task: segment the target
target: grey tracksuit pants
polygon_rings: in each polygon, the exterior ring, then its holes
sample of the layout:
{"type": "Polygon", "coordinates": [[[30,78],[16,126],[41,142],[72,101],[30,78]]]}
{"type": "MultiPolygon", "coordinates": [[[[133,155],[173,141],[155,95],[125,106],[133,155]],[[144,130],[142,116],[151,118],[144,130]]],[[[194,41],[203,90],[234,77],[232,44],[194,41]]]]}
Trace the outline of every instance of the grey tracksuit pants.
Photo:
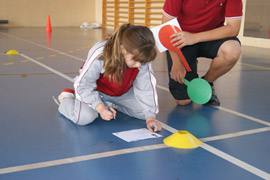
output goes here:
{"type": "MultiPolygon", "coordinates": [[[[89,124],[95,120],[98,116],[98,112],[94,110],[86,104],[76,99],[66,98],[65,97],[60,104],[59,108],[59,112],[67,118],[69,119],[76,124],[81,125],[85,125],[89,124]]],[[[116,105],[117,106],[113,108],[130,116],[140,119],[145,119],[145,115],[142,112],[144,111],[136,99],[133,92],[133,88],[132,87],[129,91],[124,94],[120,96],[111,96],[104,94],[100,92],[100,95],[103,95],[106,100],[107,101],[112,103],[116,105]]]]}

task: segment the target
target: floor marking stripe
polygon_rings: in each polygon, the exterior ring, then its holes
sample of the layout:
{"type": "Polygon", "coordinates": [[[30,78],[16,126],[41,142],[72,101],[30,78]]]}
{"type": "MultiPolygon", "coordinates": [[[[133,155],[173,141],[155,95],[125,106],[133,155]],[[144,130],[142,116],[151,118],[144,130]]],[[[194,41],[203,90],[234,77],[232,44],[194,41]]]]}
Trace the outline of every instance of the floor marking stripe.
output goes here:
{"type": "MultiPolygon", "coordinates": [[[[260,119],[252,117],[253,116],[249,116],[235,111],[225,108],[221,106],[212,106],[210,107],[216,108],[223,111],[239,116],[245,118],[259,123],[262,124],[269,126],[270,126],[270,123],[260,119]]],[[[169,89],[165,87],[157,85],[157,88],[162,89],[169,92],[169,89]]]]}
{"type": "MultiPolygon", "coordinates": [[[[94,154],[89,155],[63,159],[51,161],[44,162],[12,167],[0,169],[0,174],[2,174],[20,171],[33,169],[46,167],[60,165],[77,162],[100,158],[108,157],[117,155],[144,151],[164,148],[169,146],[164,144],[160,144],[158,145],[154,145],[125,149],[94,154]]],[[[206,150],[242,168],[256,175],[265,179],[270,180],[270,175],[263,171],[242,161],[219,150],[211,146],[204,143],[203,143],[201,147],[206,150]]],[[[51,68],[23,54],[19,54],[22,56],[43,67],[70,81],[73,82],[73,79],[67,76],[62,73],[51,68]]],[[[161,124],[165,126],[163,128],[168,130],[173,133],[177,132],[177,130],[163,123],[161,124]]],[[[234,137],[231,135],[227,136],[230,137],[234,137]]],[[[243,133],[242,131],[242,135],[248,132],[243,133]]],[[[239,113],[239,114],[243,115],[244,114],[239,113]]],[[[247,117],[251,117],[249,116],[244,116],[247,117]]],[[[241,134],[240,132],[238,136],[241,134]]],[[[256,132],[256,130],[253,131],[256,132]]]]}
{"type": "Polygon", "coordinates": [[[173,134],[178,132],[179,130],[176,129],[170,126],[169,126],[166,124],[160,121],[159,122],[161,123],[162,127],[163,128],[172,133],[173,133],[173,134]]]}
{"type": "Polygon", "coordinates": [[[251,120],[259,123],[262,124],[269,126],[270,126],[270,123],[257,118],[255,118],[251,116],[246,115],[232,110],[219,106],[220,107],[214,107],[216,108],[226,112],[228,112],[235,115],[251,120]]]}
{"type": "Polygon", "coordinates": [[[44,64],[39,62],[40,61],[37,61],[32,58],[25,55],[21,53],[19,55],[39,65],[52,72],[72,82],[74,82],[74,80],[68,76],[67,76],[64,74],[44,64]]]}
{"type": "Polygon", "coordinates": [[[12,62],[10,63],[5,63],[2,65],[6,65],[4,66],[15,64],[12,62]]]}
{"type": "Polygon", "coordinates": [[[264,179],[270,180],[270,175],[267,173],[259,169],[244,162],[238,159],[215,148],[211,146],[204,143],[203,143],[201,147],[202,148],[230,162],[252,173],[264,179]]]}
{"type": "Polygon", "coordinates": [[[39,58],[35,58],[38,60],[44,59],[46,57],[37,57],[39,58]]]}
{"type": "Polygon", "coordinates": [[[11,35],[1,32],[0,33],[2,34],[9,37],[19,40],[35,45],[49,50],[53,51],[66,56],[70,57],[74,59],[76,59],[80,61],[83,61],[84,63],[85,59],[83,59],[79,58],[75,56],[73,56],[71,55],[57,50],[47,47],[43,45],[38,44],[24,39],[11,35]]]}
{"type": "Polygon", "coordinates": [[[253,134],[269,131],[270,131],[270,127],[263,127],[265,128],[261,128],[249,130],[243,131],[227,134],[215,136],[204,138],[200,138],[201,141],[206,142],[218,140],[232,138],[240,136],[248,135],[253,134]]]}
{"type": "Polygon", "coordinates": [[[166,91],[170,92],[168,88],[161,86],[157,85],[157,88],[162,89],[166,91]]]}
{"type": "Polygon", "coordinates": [[[258,68],[269,70],[270,70],[270,68],[259,66],[254,65],[250,64],[248,64],[239,62],[236,64],[239,64],[248,66],[258,68]]]}
{"type": "Polygon", "coordinates": [[[168,146],[164,144],[158,144],[156,145],[152,145],[139,147],[123,149],[119,150],[111,151],[100,153],[93,154],[68,158],[56,160],[49,161],[37,163],[22,165],[20,166],[16,166],[5,168],[0,169],[0,174],[4,174],[16,172],[20,171],[29,170],[35,169],[48,167],[67,164],[73,163],[90,160],[102,158],[115,156],[125,154],[140,152],[145,151],[154,150],[158,149],[167,148],[168,146]]]}

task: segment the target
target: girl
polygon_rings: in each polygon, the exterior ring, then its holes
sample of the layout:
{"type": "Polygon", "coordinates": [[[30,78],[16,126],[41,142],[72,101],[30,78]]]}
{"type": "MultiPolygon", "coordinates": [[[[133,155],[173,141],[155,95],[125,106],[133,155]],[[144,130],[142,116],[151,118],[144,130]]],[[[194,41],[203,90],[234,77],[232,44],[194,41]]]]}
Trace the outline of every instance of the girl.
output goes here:
{"type": "Polygon", "coordinates": [[[116,109],[130,116],[146,120],[146,126],[151,131],[161,131],[161,124],[154,118],[158,112],[158,101],[156,89],[156,82],[151,65],[151,61],[155,59],[156,55],[155,42],[152,32],[145,26],[137,26],[128,24],[124,24],[117,29],[111,37],[94,45],[89,51],[87,60],[81,68],[79,76],[75,77],[74,87],[75,91],[70,89],[63,89],[58,98],[60,103],[59,108],[59,112],[73,122],[80,125],[86,125],[92,122],[99,116],[104,120],[109,121],[116,116],[116,109]],[[101,99],[104,97],[108,101],[114,104],[114,108],[104,105],[107,103],[101,99]]]}

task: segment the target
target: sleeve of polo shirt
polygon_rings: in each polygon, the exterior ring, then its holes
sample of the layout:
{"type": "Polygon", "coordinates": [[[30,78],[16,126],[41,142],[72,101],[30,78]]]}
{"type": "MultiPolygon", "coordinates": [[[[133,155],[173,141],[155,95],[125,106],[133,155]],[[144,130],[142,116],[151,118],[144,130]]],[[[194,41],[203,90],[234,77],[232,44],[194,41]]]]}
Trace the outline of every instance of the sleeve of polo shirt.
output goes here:
{"type": "Polygon", "coordinates": [[[226,19],[241,19],[242,15],[242,0],[227,0],[226,3],[226,8],[225,15],[226,19]]]}
{"type": "Polygon", "coordinates": [[[163,7],[163,13],[168,17],[172,19],[173,18],[175,18],[179,16],[181,11],[181,8],[182,0],[166,0],[163,7]]]}

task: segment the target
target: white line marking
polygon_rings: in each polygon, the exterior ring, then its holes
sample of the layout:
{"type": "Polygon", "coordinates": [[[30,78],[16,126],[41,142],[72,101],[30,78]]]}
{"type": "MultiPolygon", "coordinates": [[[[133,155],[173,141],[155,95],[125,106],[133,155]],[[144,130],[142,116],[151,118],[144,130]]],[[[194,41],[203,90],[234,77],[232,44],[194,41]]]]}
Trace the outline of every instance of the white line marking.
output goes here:
{"type": "MultiPolygon", "coordinates": [[[[52,166],[60,165],[77,162],[100,158],[124,154],[149,150],[159,149],[167,147],[167,146],[163,144],[158,144],[160,145],[155,145],[139,147],[106,152],[83,156],[73,157],[75,158],[69,158],[57,160],[38,163],[31,164],[0,169],[0,174],[2,174],[20,171],[33,169],[52,166]]],[[[270,175],[265,172],[238,159],[231,156],[207,144],[203,143],[201,147],[206,150],[244,169],[256,175],[265,179],[270,180],[270,175]]],[[[23,54],[19,54],[22,56],[43,67],[70,81],[72,82],[74,80],[67,76],[62,73],[51,68],[23,54]]],[[[251,133],[256,133],[265,131],[270,129],[251,130],[247,132],[241,132],[235,133],[235,136],[245,135],[251,133]]],[[[177,132],[177,130],[163,123],[161,124],[165,126],[163,128],[173,133],[177,132]]],[[[212,137],[214,139],[234,137],[232,134],[212,137]]],[[[208,140],[209,141],[211,137],[209,137],[208,140]]],[[[249,115],[245,117],[250,117],[249,115]]],[[[204,140],[207,140],[205,137],[204,140]]]]}
{"type": "Polygon", "coordinates": [[[49,161],[37,163],[22,165],[20,166],[16,166],[5,168],[0,169],[0,174],[5,174],[9,173],[22,171],[26,170],[30,170],[40,168],[42,168],[54,166],[68,164],[73,163],[90,160],[95,159],[108,157],[138,152],[145,151],[160,149],[169,147],[164,144],[159,144],[157,145],[152,145],[140,147],[131,148],[118,150],[100,153],[87,155],[74,157],[56,160],[49,161]]]}
{"type": "MultiPolygon", "coordinates": [[[[212,106],[210,107],[216,108],[223,111],[239,116],[253,121],[255,122],[269,126],[270,126],[270,123],[260,119],[252,117],[253,116],[249,116],[235,111],[225,108],[221,106],[212,106]]],[[[161,86],[156,86],[159,88],[169,92],[169,89],[161,86]]]]}
{"type": "MultiPolygon", "coordinates": [[[[259,119],[257,118],[252,117],[235,111],[219,106],[220,107],[212,106],[215,108],[222,110],[226,112],[233,113],[231,114],[237,115],[256,122],[269,126],[270,126],[270,123],[267,122],[259,119]]],[[[86,60],[70,55],[65,53],[51,48],[46,47],[46,46],[35,43],[18,37],[14,36],[1,32],[0,33],[6,36],[8,36],[19,40],[24,41],[31,44],[47,49],[57,52],[57,53],[65,55],[70,57],[81,61],[85,61],[86,60]]],[[[169,92],[169,89],[165,87],[157,85],[157,88],[162,89],[169,92]]]]}
{"type": "Polygon", "coordinates": [[[248,135],[253,134],[269,131],[270,131],[270,127],[265,127],[263,128],[255,129],[243,131],[227,134],[215,136],[204,138],[200,138],[201,141],[206,142],[218,140],[232,138],[240,136],[248,135]]]}
{"type": "Polygon", "coordinates": [[[215,148],[211,146],[204,143],[201,145],[201,149],[202,148],[230,162],[252,173],[264,179],[270,180],[270,175],[267,173],[259,169],[244,162],[238,159],[215,148]]]}
{"type": "Polygon", "coordinates": [[[72,82],[74,82],[74,80],[68,76],[67,76],[64,74],[46,65],[35,60],[34,59],[27,56],[21,53],[19,55],[39,65],[52,72],[72,82]]]}
{"type": "Polygon", "coordinates": [[[158,88],[161,89],[162,89],[166,91],[170,92],[168,88],[161,86],[157,85],[158,88]]]}
{"type": "Polygon", "coordinates": [[[163,123],[160,121],[158,121],[162,124],[162,128],[163,128],[172,133],[175,133],[179,131],[179,130],[176,129],[167,125],[168,124],[163,123]]]}
{"type": "Polygon", "coordinates": [[[251,120],[255,122],[257,122],[261,124],[263,124],[269,126],[270,126],[270,123],[259,119],[257,118],[253,118],[255,117],[249,116],[235,111],[219,106],[221,107],[216,107],[216,108],[229,113],[245,118],[251,120]]]}
{"type": "Polygon", "coordinates": [[[14,36],[1,32],[0,33],[2,34],[9,37],[22,41],[32,44],[36,46],[37,46],[53,51],[66,56],[70,57],[74,59],[76,59],[80,61],[85,61],[85,59],[77,58],[79,57],[73,56],[71,55],[57,50],[47,47],[43,45],[38,44],[24,39],[14,36]]]}

